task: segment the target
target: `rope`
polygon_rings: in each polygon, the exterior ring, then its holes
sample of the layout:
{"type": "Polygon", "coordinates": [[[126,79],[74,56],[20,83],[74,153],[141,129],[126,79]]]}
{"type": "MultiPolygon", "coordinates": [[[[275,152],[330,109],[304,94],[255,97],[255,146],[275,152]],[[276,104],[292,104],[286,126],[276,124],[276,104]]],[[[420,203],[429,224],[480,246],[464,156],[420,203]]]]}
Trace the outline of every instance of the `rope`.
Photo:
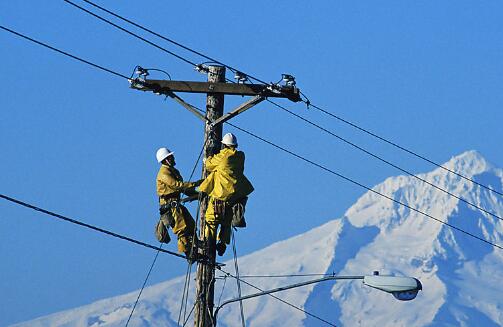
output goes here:
{"type": "Polygon", "coordinates": [[[219,298],[217,307],[218,306],[220,306],[222,296],[223,296],[224,291],[226,284],[227,276],[223,276],[223,280],[224,280],[221,292],[219,298]]]}
{"type": "Polygon", "coordinates": [[[196,306],[198,301],[196,301],[193,306],[188,316],[184,322],[183,327],[185,327],[190,318],[190,317],[196,306]]]}
{"type": "MultiPolygon", "coordinates": [[[[131,311],[125,326],[126,327],[128,326],[136,307],[139,300],[147,282],[155,264],[157,259],[160,252],[159,250],[158,250],[151,265],[147,275],[144,281],[140,291],[138,295],[134,305],[131,311]]],[[[163,243],[160,243],[160,248],[162,248],[163,243]]]]}
{"type": "MultiPolygon", "coordinates": [[[[240,279],[238,263],[237,254],[236,248],[235,235],[234,231],[232,231],[232,242],[233,248],[234,264],[236,275],[236,280],[238,292],[238,298],[242,297],[240,279]]],[[[240,308],[240,312],[242,327],[245,327],[244,310],[242,301],[239,301],[240,308]]]]}
{"type": "MultiPolygon", "coordinates": [[[[182,296],[182,301],[179,314],[178,321],[179,325],[181,317],[183,310],[184,314],[184,318],[185,320],[188,301],[188,294],[190,286],[190,276],[192,268],[192,265],[189,261],[187,268],[182,296]]],[[[200,205],[201,193],[198,196],[198,204],[196,213],[196,217],[192,237],[193,242],[197,242],[197,226],[199,218],[200,205]]],[[[208,137],[203,144],[192,170],[190,175],[189,180],[191,180],[202,156],[203,152],[208,140],[208,137]]],[[[192,246],[190,252],[190,257],[193,257],[194,246],[192,246]]]]}

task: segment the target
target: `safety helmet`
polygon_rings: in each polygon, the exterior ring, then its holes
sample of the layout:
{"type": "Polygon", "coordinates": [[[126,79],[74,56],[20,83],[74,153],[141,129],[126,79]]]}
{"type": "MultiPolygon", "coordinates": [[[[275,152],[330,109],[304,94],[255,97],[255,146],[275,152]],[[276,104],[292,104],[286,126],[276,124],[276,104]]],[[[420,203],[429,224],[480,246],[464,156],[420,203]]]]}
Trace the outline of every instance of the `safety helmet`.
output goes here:
{"type": "Polygon", "coordinates": [[[231,133],[226,133],[228,134],[225,134],[221,142],[223,144],[229,146],[236,146],[238,145],[236,136],[231,133]]]}
{"type": "Polygon", "coordinates": [[[160,163],[165,159],[170,156],[174,154],[174,152],[173,152],[168,149],[164,147],[162,147],[157,150],[156,155],[157,161],[160,163]]]}

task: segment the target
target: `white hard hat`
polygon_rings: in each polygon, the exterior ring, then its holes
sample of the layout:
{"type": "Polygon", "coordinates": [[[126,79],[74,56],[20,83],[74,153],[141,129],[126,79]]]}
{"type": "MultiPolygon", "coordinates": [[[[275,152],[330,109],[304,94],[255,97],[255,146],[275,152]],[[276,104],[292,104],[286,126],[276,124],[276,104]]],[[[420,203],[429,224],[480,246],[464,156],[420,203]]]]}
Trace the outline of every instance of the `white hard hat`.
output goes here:
{"type": "Polygon", "coordinates": [[[231,133],[226,133],[228,134],[225,134],[221,142],[223,144],[229,146],[236,146],[238,145],[236,136],[231,133]]]}
{"type": "Polygon", "coordinates": [[[157,161],[160,163],[165,159],[170,156],[174,154],[174,152],[173,152],[168,149],[164,147],[162,147],[157,150],[156,155],[157,161]]]}

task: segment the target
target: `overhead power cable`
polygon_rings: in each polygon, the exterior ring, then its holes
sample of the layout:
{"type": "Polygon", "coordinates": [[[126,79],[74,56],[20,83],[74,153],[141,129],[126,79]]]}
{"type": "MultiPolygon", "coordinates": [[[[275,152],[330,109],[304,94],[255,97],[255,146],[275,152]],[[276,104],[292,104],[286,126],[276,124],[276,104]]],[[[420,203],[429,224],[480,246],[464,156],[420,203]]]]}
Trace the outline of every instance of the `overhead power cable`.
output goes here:
{"type": "Polygon", "coordinates": [[[457,199],[462,202],[487,214],[500,220],[503,220],[503,217],[485,209],[480,206],[469,201],[425,179],[420,177],[412,172],[401,167],[381,157],[350,141],[345,138],[340,136],[316,123],[313,122],[300,115],[293,112],[285,107],[271,101],[266,100],[278,108],[291,115],[322,131],[353,147],[366,154],[398,170],[440,191],[448,195],[457,199]]]}
{"type": "Polygon", "coordinates": [[[139,35],[124,28],[116,24],[111,21],[104,18],[80,6],[69,0],[62,0],[67,3],[79,9],[100,20],[119,29],[128,34],[161,50],[179,59],[180,60],[193,66],[197,66],[197,64],[171,51],[152,42],[139,35]]]}
{"type": "Polygon", "coordinates": [[[356,185],[364,189],[398,204],[415,212],[423,215],[447,226],[462,233],[503,250],[503,246],[493,243],[478,236],[446,222],[407,204],[375,190],[355,180],[338,173],[333,170],[291,151],[287,149],[239,127],[229,122],[225,122],[229,125],[259,140],[272,146],[277,149],[282,151],[296,158],[306,162],[316,167],[340,178],[356,185]]]}
{"type": "Polygon", "coordinates": [[[87,60],[81,58],[59,49],[37,40],[20,33],[6,27],[0,25],[0,29],[2,29],[8,32],[25,39],[42,46],[74,59],[93,67],[125,79],[129,79],[128,77],[120,73],[118,73],[112,70],[91,62],[87,60]]]}
{"type": "Polygon", "coordinates": [[[388,144],[405,152],[448,172],[449,172],[463,179],[471,182],[489,191],[499,195],[503,196],[503,193],[496,190],[488,186],[478,182],[462,174],[440,164],[424,156],[406,148],[400,145],[362,127],[328,111],[318,106],[312,104],[307,101],[304,101],[308,106],[313,108],[352,127],[361,131],[388,144]]]}
{"type": "MultiPolygon", "coordinates": [[[[296,153],[255,134],[227,121],[225,124],[227,124],[242,132],[267,144],[298,159],[308,163],[316,167],[340,178],[356,185],[364,189],[398,204],[443,224],[451,228],[483,242],[491,245],[503,250],[503,246],[491,242],[453,225],[443,221],[433,216],[418,209],[414,208],[409,205],[384,194],[377,191],[355,180],[338,173],[331,169],[304,157],[296,153]]],[[[192,107],[201,112],[205,112],[201,109],[194,106],[192,107]]]]}
{"type": "MultiPolygon", "coordinates": [[[[284,300],[279,297],[272,294],[266,294],[269,296],[295,309],[324,323],[331,326],[335,327],[337,326],[333,323],[322,318],[317,315],[310,312],[285,300],[284,300]]],[[[233,278],[261,292],[264,292],[264,290],[260,288],[229,273],[225,271],[220,267],[217,267],[225,276],[233,278]]]]}
{"type": "MultiPolygon", "coordinates": [[[[308,106],[316,109],[353,127],[378,139],[429,163],[477,185],[492,192],[503,196],[503,193],[476,181],[460,173],[446,167],[426,157],[397,144],[355,124],[320,107],[312,104],[309,100],[303,100],[308,106]]],[[[226,67],[235,72],[239,70],[224,63],[218,60],[186,46],[178,42],[164,36],[111,11],[88,0],[82,0],[85,2],[105,12],[130,24],[147,32],[173,44],[211,61],[226,67]]],[[[95,14],[81,7],[74,4],[67,0],[63,0],[72,4],[82,10],[102,20],[106,21],[106,20],[95,14]]],[[[178,55],[170,52],[173,55],[178,58],[195,66],[195,64],[178,55]]],[[[252,79],[264,84],[268,84],[268,83],[250,75],[244,74],[252,79]]],[[[112,23],[114,26],[132,35],[137,36],[132,33],[112,23]]],[[[162,48],[159,46],[147,40],[143,40],[158,48],[162,48]]],[[[275,102],[270,101],[271,103],[276,104],[275,102]]],[[[501,219],[501,217],[496,218],[501,219]]]]}
{"type": "Polygon", "coordinates": [[[118,234],[92,225],[55,213],[41,208],[27,203],[2,194],[0,194],[0,198],[2,198],[13,203],[20,205],[59,219],[78,225],[112,236],[129,242],[149,248],[181,258],[185,259],[187,258],[183,255],[170,251],[133,239],[129,237],[118,234]]]}
{"type": "MultiPolygon", "coordinates": [[[[314,108],[353,127],[378,139],[427,162],[446,171],[454,174],[459,177],[497,194],[503,196],[503,193],[476,181],[460,173],[446,167],[426,157],[397,144],[351,122],[327,111],[320,107],[312,104],[309,100],[303,101],[310,107],[314,108]]],[[[186,50],[218,64],[226,67],[234,72],[239,70],[218,60],[186,46],[179,42],[175,41],[130,20],[88,0],[82,0],[85,2],[105,12],[130,24],[145,31],[162,39],[186,50]]],[[[268,83],[251,75],[244,74],[252,79],[264,84],[268,84],[268,83]]],[[[89,12],[83,8],[79,7],[81,9],[98,18],[100,16],[89,12]]],[[[275,102],[269,101],[270,103],[276,104],[275,102]]],[[[177,57],[180,57],[175,54],[171,54],[177,57]]],[[[195,63],[188,62],[193,65],[195,63]]],[[[501,219],[501,216],[496,218],[501,219]]],[[[63,1],[69,2],[68,0],[63,1]]],[[[118,28],[125,30],[119,27],[118,28]]]]}
{"type": "MultiPolygon", "coordinates": [[[[90,5],[107,13],[142,30],[153,35],[162,39],[172,44],[190,52],[217,64],[218,64],[227,68],[234,72],[241,72],[241,71],[218,60],[182,44],[170,38],[164,36],[129,19],[99,5],[91,1],[87,0],[82,0],[90,5]]],[[[256,77],[243,73],[250,78],[254,80],[264,84],[268,84],[268,83],[256,77]]],[[[98,18],[99,15],[93,14],[86,10],[81,7],[77,7],[80,9],[98,18]]],[[[178,55],[174,55],[180,59],[178,55]]],[[[69,1],[63,0],[69,3],[69,1]]],[[[123,30],[122,28],[119,29],[123,30]]]]}
{"type": "MultiPolygon", "coordinates": [[[[245,130],[233,124],[226,122],[226,123],[235,128],[276,148],[310,164],[328,172],[365,189],[386,198],[411,210],[424,215],[456,230],[481,241],[503,250],[503,247],[481,238],[473,234],[443,221],[397,200],[378,192],[360,183],[342,175],[330,169],[288,150],[252,133],[245,130]]],[[[99,69],[129,80],[127,76],[121,74],[70,54],[29,37],[0,25],[0,28],[28,40],[70,57],[99,69]]],[[[318,107],[310,105],[340,120],[342,119],[318,107]]],[[[185,257],[176,253],[164,250],[161,251],[184,258],[185,257]]],[[[492,189],[482,185],[465,177],[464,178],[473,182],[480,186],[493,191],[492,189]]],[[[158,250],[159,248],[149,245],[145,243],[146,246],[158,250]]],[[[354,127],[358,128],[372,135],[373,133],[369,132],[354,125],[354,127]]],[[[202,110],[198,109],[199,111],[203,112],[202,110]]],[[[391,144],[393,142],[387,141],[391,144]]],[[[453,170],[452,172],[456,174],[453,170]]]]}

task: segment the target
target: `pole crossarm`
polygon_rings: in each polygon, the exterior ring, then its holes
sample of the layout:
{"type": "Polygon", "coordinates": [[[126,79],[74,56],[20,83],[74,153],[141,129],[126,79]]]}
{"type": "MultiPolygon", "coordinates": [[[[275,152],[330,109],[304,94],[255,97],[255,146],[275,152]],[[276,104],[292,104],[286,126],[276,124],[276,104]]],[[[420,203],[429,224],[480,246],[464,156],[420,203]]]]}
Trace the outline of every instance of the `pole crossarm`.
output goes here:
{"type": "Polygon", "coordinates": [[[226,305],[232,303],[256,297],[270,294],[291,289],[300,287],[316,283],[333,280],[353,280],[364,279],[366,276],[328,276],[323,278],[322,278],[298,283],[281,287],[244,296],[237,298],[232,299],[224,302],[215,309],[213,316],[214,326],[216,326],[218,313],[221,308],[226,305]]]}
{"type": "Polygon", "coordinates": [[[175,92],[198,93],[209,93],[229,95],[254,96],[260,95],[264,97],[282,98],[286,98],[294,102],[298,102],[302,100],[300,94],[300,90],[294,86],[269,85],[261,84],[242,84],[218,82],[205,82],[183,81],[159,80],[152,80],[146,79],[138,83],[132,83],[131,87],[138,90],[159,92],[167,95],[167,91],[175,92]]]}
{"type": "Polygon", "coordinates": [[[218,124],[223,123],[230,119],[247,110],[258,104],[266,99],[265,97],[261,95],[257,95],[248,101],[242,104],[237,107],[232,111],[223,116],[222,116],[213,122],[211,124],[212,128],[218,124]]]}
{"type": "Polygon", "coordinates": [[[198,118],[204,122],[208,121],[207,120],[204,115],[201,114],[198,110],[178,96],[174,93],[168,90],[167,90],[165,94],[173,99],[181,105],[192,113],[198,118]]]}

